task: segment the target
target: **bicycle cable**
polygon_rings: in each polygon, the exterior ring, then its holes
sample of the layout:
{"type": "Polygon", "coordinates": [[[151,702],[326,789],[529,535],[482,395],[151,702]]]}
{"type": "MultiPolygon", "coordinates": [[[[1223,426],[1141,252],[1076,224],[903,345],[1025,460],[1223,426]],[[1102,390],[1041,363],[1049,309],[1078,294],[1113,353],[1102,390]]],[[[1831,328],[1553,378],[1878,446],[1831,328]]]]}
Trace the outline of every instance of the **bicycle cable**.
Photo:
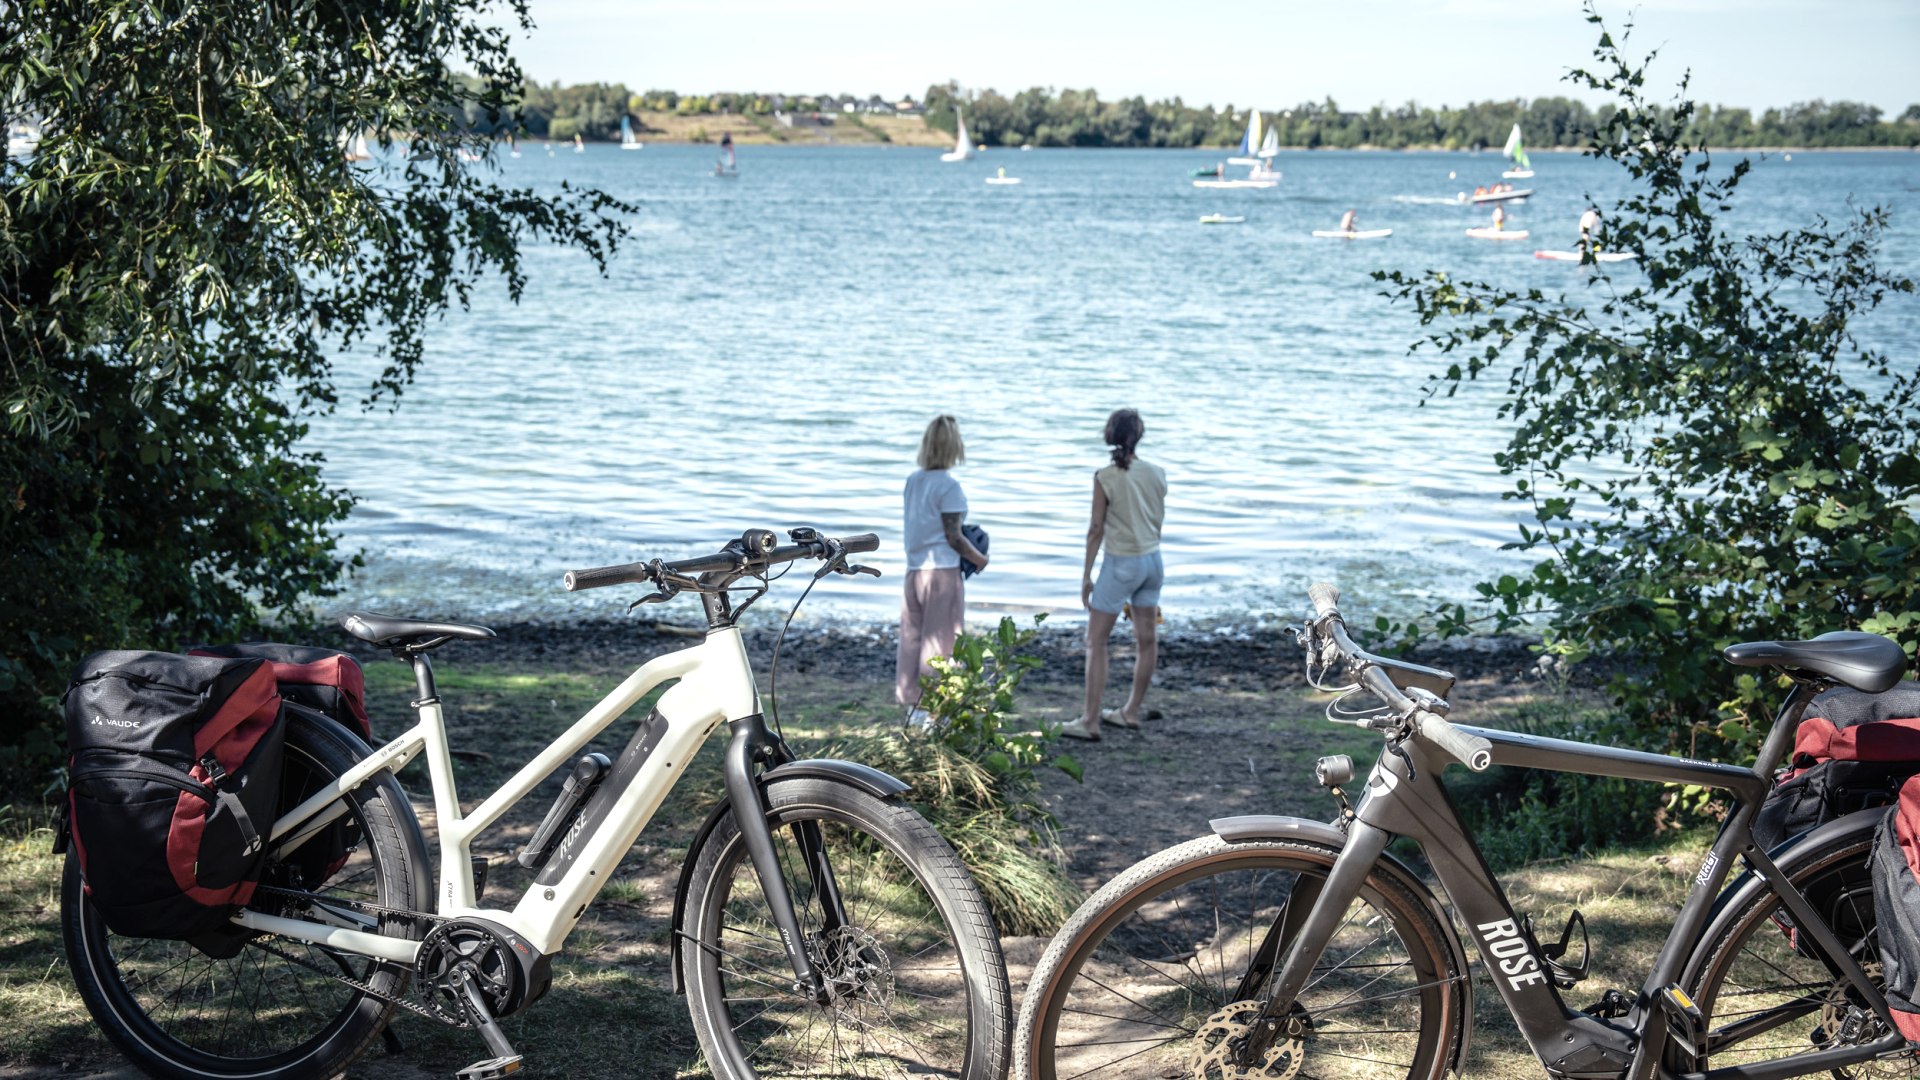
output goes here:
{"type": "MultiPolygon", "coordinates": [[[[778,663],[781,649],[793,618],[814,587],[821,579],[815,576],[807,585],[790,609],[775,643],[770,664],[768,695],[768,709],[776,734],[784,741],[784,733],[778,713],[777,688],[778,663]]],[[[786,576],[784,570],[780,577],[786,576]]]]}

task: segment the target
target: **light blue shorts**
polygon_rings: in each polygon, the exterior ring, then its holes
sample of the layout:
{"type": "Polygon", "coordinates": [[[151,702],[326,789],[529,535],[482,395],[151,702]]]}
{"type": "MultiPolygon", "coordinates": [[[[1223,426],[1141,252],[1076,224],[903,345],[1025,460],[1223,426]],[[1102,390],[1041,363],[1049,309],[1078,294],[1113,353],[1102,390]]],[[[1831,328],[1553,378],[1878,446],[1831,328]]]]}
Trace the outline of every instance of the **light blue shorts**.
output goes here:
{"type": "Polygon", "coordinates": [[[1164,574],[1161,554],[1157,550],[1149,554],[1134,556],[1105,555],[1091,595],[1090,607],[1104,613],[1118,615],[1127,603],[1135,607],[1158,607],[1164,574]]]}

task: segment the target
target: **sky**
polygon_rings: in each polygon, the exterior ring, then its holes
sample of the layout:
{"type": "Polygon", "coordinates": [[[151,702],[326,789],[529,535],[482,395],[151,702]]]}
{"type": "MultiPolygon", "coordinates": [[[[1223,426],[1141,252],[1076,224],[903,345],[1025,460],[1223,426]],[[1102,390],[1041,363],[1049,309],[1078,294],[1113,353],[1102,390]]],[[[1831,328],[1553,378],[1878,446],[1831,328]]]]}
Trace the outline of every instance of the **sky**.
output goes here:
{"type": "MultiPolygon", "coordinates": [[[[1596,37],[1575,0],[1263,0],[1172,4],[1122,0],[983,0],[938,4],[888,0],[527,0],[537,27],[515,45],[528,76],[547,82],[623,82],[631,89],[921,95],[928,85],[956,79],[963,87],[1010,92],[1032,86],[1096,88],[1103,97],[1183,98],[1189,103],[1274,109],[1331,96],[1346,109],[1416,100],[1424,106],[1576,93],[1560,79],[1569,68],[1589,61],[1596,37]]],[[[1667,86],[1691,67],[1695,100],[1757,109],[1819,98],[1865,101],[1893,116],[1920,99],[1920,0],[1602,0],[1600,9],[1617,31],[1632,16],[1634,47],[1662,50],[1653,75],[1667,86]]]]}

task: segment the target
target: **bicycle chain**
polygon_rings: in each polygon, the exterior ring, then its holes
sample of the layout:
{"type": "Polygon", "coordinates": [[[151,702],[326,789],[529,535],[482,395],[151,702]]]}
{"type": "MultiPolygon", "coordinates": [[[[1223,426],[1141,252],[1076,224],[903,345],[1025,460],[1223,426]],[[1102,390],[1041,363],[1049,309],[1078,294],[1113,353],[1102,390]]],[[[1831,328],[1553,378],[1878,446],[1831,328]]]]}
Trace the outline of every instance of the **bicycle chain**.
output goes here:
{"type": "MultiPolygon", "coordinates": [[[[390,994],[336,970],[330,970],[309,959],[294,955],[273,945],[272,941],[292,941],[282,935],[265,933],[249,942],[267,952],[348,986],[377,1000],[400,1007],[448,1026],[465,1029],[472,1026],[469,1021],[452,1019],[437,1010],[408,998],[390,994]]],[[[302,900],[349,908],[366,913],[402,916],[442,924],[451,921],[433,914],[274,886],[258,885],[255,891],[256,896],[263,892],[302,900]]]]}

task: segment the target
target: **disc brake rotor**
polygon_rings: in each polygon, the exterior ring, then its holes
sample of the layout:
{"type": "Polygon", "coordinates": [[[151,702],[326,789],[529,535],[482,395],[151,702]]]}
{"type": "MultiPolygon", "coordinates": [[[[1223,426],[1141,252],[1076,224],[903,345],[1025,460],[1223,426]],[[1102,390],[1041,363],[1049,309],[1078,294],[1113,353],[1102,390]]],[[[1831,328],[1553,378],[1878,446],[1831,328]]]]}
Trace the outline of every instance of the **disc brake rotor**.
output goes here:
{"type": "Polygon", "coordinates": [[[848,924],[823,935],[819,941],[820,953],[825,960],[823,971],[834,1009],[841,1009],[867,1004],[888,1008],[894,999],[895,982],[890,955],[871,933],[848,924]]]}
{"type": "Polygon", "coordinates": [[[1262,1003],[1255,1001],[1241,1001],[1228,1004],[1208,1017],[1200,1026],[1195,1036],[1195,1047],[1190,1061],[1188,1075],[1196,1080],[1295,1080],[1304,1063],[1305,1041],[1297,1036],[1280,1036],[1255,1064],[1241,1064],[1237,1059],[1255,1024],[1261,1021],[1262,1003]]]}

